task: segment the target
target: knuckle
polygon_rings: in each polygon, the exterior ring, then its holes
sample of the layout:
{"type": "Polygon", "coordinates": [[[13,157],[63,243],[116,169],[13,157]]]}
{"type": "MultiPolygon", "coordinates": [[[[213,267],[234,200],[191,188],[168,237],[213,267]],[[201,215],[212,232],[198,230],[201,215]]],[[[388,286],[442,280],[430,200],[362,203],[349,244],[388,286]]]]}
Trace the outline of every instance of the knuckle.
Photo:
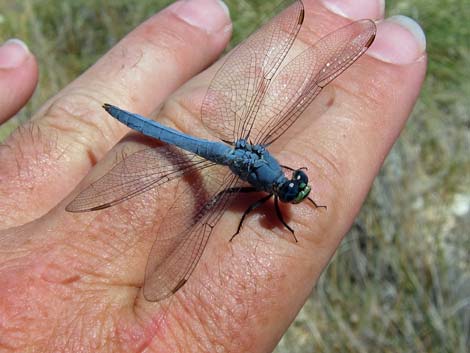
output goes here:
{"type": "Polygon", "coordinates": [[[210,138],[209,132],[208,132],[200,118],[200,104],[197,100],[197,96],[198,92],[193,91],[191,92],[187,92],[181,95],[174,95],[167,100],[162,104],[158,113],[160,119],[167,125],[171,125],[179,130],[183,132],[189,133],[192,135],[205,138],[210,138]]]}
{"type": "Polygon", "coordinates": [[[337,81],[335,87],[345,95],[344,101],[355,107],[366,107],[368,111],[383,114],[384,109],[384,104],[390,104],[390,102],[396,102],[396,98],[400,91],[395,88],[402,86],[400,85],[404,78],[401,74],[397,73],[396,68],[391,65],[376,65],[368,60],[368,58],[364,58],[365,60],[355,63],[354,68],[343,74],[344,78],[337,81]],[[368,81],[363,81],[365,77],[368,81]]]}
{"type": "Polygon", "coordinates": [[[155,45],[155,47],[172,51],[175,49],[179,49],[184,48],[188,45],[188,33],[181,33],[181,31],[173,27],[164,27],[159,24],[149,23],[143,26],[144,36],[151,44],[155,45]]]}
{"type": "Polygon", "coordinates": [[[113,128],[113,124],[107,123],[108,119],[102,119],[103,114],[101,107],[102,102],[91,93],[81,91],[77,89],[72,89],[49,102],[42,112],[42,116],[35,122],[40,126],[47,129],[51,132],[55,132],[59,136],[61,140],[80,145],[86,149],[95,148],[98,143],[107,148],[111,144],[116,132],[113,128]]]}

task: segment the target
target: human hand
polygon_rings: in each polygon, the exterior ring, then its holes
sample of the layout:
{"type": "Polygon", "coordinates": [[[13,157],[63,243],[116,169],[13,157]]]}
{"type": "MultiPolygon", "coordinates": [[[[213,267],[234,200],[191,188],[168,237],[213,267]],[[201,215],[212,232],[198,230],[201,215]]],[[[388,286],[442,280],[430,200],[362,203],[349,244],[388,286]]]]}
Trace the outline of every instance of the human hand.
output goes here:
{"type": "MultiPolygon", "coordinates": [[[[152,215],[161,214],[166,205],[146,197],[99,213],[69,214],[63,210],[77,192],[62,200],[97,161],[103,159],[84,184],[102,174],[113,162],[118,150],[142,143],[126,139],[105,157],[106,153],[128,130],[107,116],[100,107],[103,102],[115,102],[129,110],[149,115],[178,87],[212,62],[219,55],[229,38],[229,21],[213,0],[187,2],[213,10],[214,14],[194,18],[187,23],[175,14],[184,12],[179,4],[156,15],[132,32],[90,69],[45,104],[31,121],[14,133],[0,150],[0,208],[3,230],[0,235],[0,346],[20,351],[136,351],[146,349],[156,351],[271,351],[308,296],[316,280],[354,219],[381,164],[404,124],[418,95],[426,64],[424,45],[394,21],[379,23],[376,42],[366,55],[330,86],[314,104],[323,112],[275,154],[280,160],[310,168],[314,199],[328,205],[328,212],[313,212],[311,206],[302,204],[291,207],[289,223],[295,227],[299,243],[294,243],[284,236],[286,230],[254,215],[248,218],[240,235],[232,242],[228,241],[241,215],[229,212],[215,230],[199,265],[186,285],[171,298],[171,304],[146,302],[141,293],[145,263],[159,221],[152,215]]],[[[198,114],[204,89],[217,68],[217,64],[180,88],[158,111],[157,119],[165,119],[187,133],[198,114]]],[[[346,23],[345,19],[331,12],[318,2],[306,1],[306,27],[313,35],[299,38],[311,42],[346,23]]],[[[25,85],[17,89],[17,101],[5,101],[4,117],[12,115],[29,96],[36,82],[34,59],[30,55],[27,64],[0,81],[4,89],[13,83],[25,85]],[[27,79],[19,80],[19,71],[26,72],[27,79]]],[[[350,17],[379,19],[382,12],[377,1],[365,0],[350,17]]]]}

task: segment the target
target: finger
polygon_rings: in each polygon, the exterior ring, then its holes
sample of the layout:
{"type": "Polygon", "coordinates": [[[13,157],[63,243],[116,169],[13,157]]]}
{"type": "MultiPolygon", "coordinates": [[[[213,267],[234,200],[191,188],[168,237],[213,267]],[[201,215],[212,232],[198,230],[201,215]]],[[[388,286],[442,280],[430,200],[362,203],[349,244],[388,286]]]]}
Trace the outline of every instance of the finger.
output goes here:
{"type": "MultiPolygon", "coordinates": [[[[416,101],[425,75],[426,65],[425,42],[423,33],[416,23],[403,17],[394,17],[378,23],[377,38],[370,51],[330,86],[319,99],[325,105],[323,115],[309,118],[311,123],[286,144],[279,157],[281,161],[294,166],[307,166],[311,178],[312,190],[311,196],[319,204],[328,206],[327,210],[316,209],[312,211],[309,205],[301,205],[290,208],[290,225],[295,229],[299,242],[297,246],[280,246],[274,241],[272,247],[267,246],[265,258],[270,258],[274,252],[273,260],[260,266],[266,272],[257,283],[257,295],[261,295],[259,288],[265,289],[265,296],[275,298],[269,303],[279,321],[271,325],[272,333],[280,334],[298,310],[347,231],[351,226],[385,158],[399,135],[416,101]]],[[[268,322],[275,322],[273,313],[259,315],[268,322]]],[[[251,223],[254,231],[261,226],[255,218],[251,223]]],[[[316,32],[320,36],[326,33],[316,32]]]]}
{"type": "MultiPolygon", "coordinates": [[[[209,336],[208,341],[229,342],[227,350],[248,351],[271,351],[306,299],[319,275],[330,259],[343,236],[350,227],[385,157],[402,129],[417,98],[424,76],[426,65],[425,44],[422,32],[412,21],[393,18],[378,24],[377,42],[365,56],[329,87],[319,99],[326,105],[325,112],[319,117],[309,117],[311,124],[307,126],[285,145],[279,156],[281,163],[298,167],[307,166],[312,179],[312,196],[318,203],[328,205],[328,210],[313,210],[311,205],[305,204],[282,207],[288,222],[295,230],[299,242],[288,241],[290,235],[273,216],[252,215],[245,221],[242,232],[231,244],[227,242],[239,223],[239,214],[222,219],[207,247],[206,252],[191,278],[175,296],[175,301],[189,313],[181,334],[197,325],[215,327],[202,333],[209,336]],[[234,340],[235,331],[237,347],[229,346],[234,340]]],[[[306,22],[316,24],[311,29],[313,35],[318,38],[343,25],[345,20],[314,3],[306,13],[306,22]]],[[[275,213],[270,207],[265,207],[265,213],[275,213]]],[[[354,13],[359,18],[371,16],[354,13]]],[[[176,304],[176,316],[181,315],[176,304]]]]}
{"type": "Polygon", "coordinates": [[[0,176],[2,180],[0,187],[0,195],[9,195],[9,198],[3,198],[0,204],[0,214],[5,215],[5,225],[19,224],[43,214],[63,198],[78,181],[127,130],[120,124],[107,116],[101,106],[104,102],[111,102],[135,111],[147,114],[158,106],[164,98],[185,81],[200,71],[217,58],[229,39],[231,26],[227,11],[223,4],[217,0],[182,0],[171,5],[136,28],[87,71],[44,105],[27,126],[21,128],[6,141],[7,148],[0,149],[0,176]],[[22,190],[36,190],[27,194],[22,190]]]}
{"type": "Polygon", "coordinates": [[[4,122],[18,112],[26,103],[34,92],[38,79],[38,69],[36,61],[34,57],[30,52],[25,43],[18,39],[10,39],[3,44],[0,48],[0,123],[4,122]]]}

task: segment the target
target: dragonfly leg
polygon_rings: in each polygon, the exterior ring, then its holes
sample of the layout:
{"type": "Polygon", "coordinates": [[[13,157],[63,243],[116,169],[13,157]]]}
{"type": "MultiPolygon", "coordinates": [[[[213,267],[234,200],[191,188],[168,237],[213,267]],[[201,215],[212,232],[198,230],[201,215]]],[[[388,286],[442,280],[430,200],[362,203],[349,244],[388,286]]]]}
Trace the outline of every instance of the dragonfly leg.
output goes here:
{"type": "Polygon", "coordinates": [[[236,144],[232,141],[230,141],[223,139],[222,139],[223,142],[231,146],[233,146],[236,144]]]}
{"type": "MultiPolygon", "coordinates": [[[[281,167],[286,169],[290,171],[294,171],[297,170],[293,168],[285,165],[281,165],[281,167]]],[[[307,172],[308,168],[306,167],[300,167],[302,168],[298,168],[298,170],[306,170],[307,172]]]]}
{"type": "Polygon", "coordinates": [[[238,235],[241,229],[243,223],[247,215],[254,210],[259,207],[263,204],[273,196],[273,194],[270,194],[258,200],[254,203],[249,206],[244,212],[238,226],[236,233],[231,236],[230,241],[232,241],[236,235],[238,235]]]}
{"type": "Polygon", "coordinates": [[[286,169],[290,171],[294,171],[296,170],[290,167],[285,165],[281,165],[281,167],[286,169]]]}
{"type": "Polygon", "coordinates": [[[292,234],[294,238],[295,242],[298,242],[293,229],[287,224],[283,218],[282,213],[279,207],[278,197],[275,197],[275,208],[278,218],[281,222],[292,234]]]}
{"type": "Polygon", "coordinates": [[[327,209],[327,206],[325,205],[317,205],[314,200],[309,197],[308,196],[308,200],[316,207],[314,208],[322,208],[327,209]]]}
{"type": "Polygon", "coordinates": [[[227,192],[230,193],[236,192],[241,193],[243,193],[256,192],[260,190],[255,189],[257,188],[251,187],[232,187],[234,188],[229,188],[224,190],[223,193],[227,192]]]}

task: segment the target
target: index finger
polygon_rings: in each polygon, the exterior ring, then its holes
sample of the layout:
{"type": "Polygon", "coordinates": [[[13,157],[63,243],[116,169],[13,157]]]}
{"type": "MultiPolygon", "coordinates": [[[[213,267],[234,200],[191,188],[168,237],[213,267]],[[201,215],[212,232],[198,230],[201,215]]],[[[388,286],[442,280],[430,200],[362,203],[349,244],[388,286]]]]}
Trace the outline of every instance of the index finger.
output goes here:
{"type": "Polygon", "coordinates": [[[114,102],[146,115],[153,110],[172,92],[184,82],[206,67],[217,58],[229,40],[231,25],[226,6],[220,0],[191,0],[176,2],[147,20],[124,38],[92,67],[47,102],[26,126],[21,127],[5,142],[10,148],[0,149],[0,180],[0,194],[11,195],[0,202],[0,209],[9,210],[5,226],[19,224],[43,214],[57,203],[110,148],[128,129],[108,117],[101,107],[104,102],[114,102]],[[23,193],[25,189],[34,189],[36,193],[23,193]]]}

